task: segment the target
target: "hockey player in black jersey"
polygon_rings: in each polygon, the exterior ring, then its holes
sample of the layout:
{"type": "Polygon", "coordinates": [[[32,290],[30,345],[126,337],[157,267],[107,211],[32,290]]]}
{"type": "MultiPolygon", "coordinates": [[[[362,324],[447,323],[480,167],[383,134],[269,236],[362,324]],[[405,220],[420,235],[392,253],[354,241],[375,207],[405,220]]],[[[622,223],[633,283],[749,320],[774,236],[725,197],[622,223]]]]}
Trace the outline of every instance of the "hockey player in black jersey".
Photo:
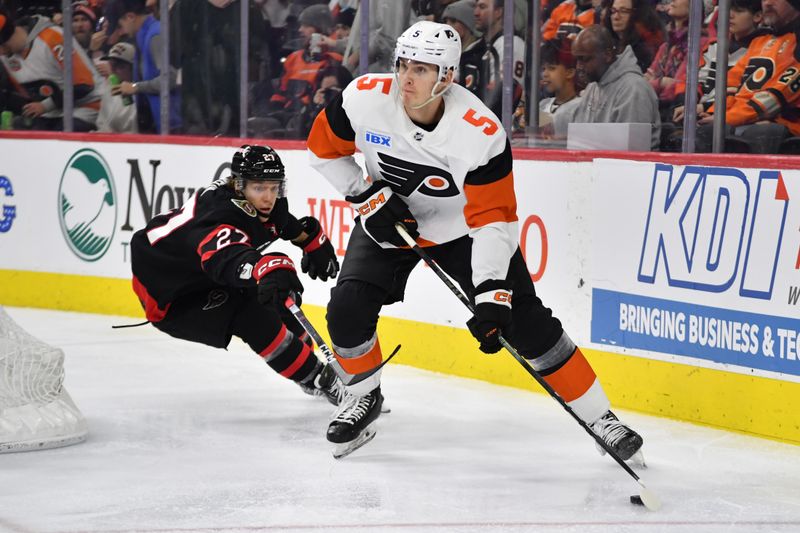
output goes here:
{"type": "Polygon", "coordinates": [[[302,271],[323,281],[336,277],[339,266],[334,250],[317,219],[310,217],[296,218],[289,212],[285,189],[285,170],[278,153],[268,146],[244,145],[233,155],[230,178],[221,179],[198,191],[180,208],[156,216],[145,227],[134,234],[131,244],[133,287],[145,311],[146,317],[156,328],[174,337],[222,348],[228,345],[233,335],[240,337],[276,372],[298,383],[306,393],[325,396],[335,405],[340,398],[341,382],[331,367],[321,362],[312,351],[312,342],[283,304],[291,292],[299,303],[303,288],[291,259],[283,253],[265,251],[277,238],[290,241],[303,250],[302,271]]]}

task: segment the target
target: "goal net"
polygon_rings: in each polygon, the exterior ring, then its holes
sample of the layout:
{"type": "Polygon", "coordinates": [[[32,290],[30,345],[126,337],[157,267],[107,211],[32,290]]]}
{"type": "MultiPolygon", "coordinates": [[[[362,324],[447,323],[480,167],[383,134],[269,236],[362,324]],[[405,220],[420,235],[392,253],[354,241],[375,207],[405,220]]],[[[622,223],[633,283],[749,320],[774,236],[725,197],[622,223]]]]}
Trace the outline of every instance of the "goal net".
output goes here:
{"type": "Polygon", "coordinates": [[[74,444],[85,440],[88,433],[86,421],[63,386],[64,374],[64,355],[61,349],[49,346],[26,332],[0,307],[0,453],[46,449],[74,444]]]}

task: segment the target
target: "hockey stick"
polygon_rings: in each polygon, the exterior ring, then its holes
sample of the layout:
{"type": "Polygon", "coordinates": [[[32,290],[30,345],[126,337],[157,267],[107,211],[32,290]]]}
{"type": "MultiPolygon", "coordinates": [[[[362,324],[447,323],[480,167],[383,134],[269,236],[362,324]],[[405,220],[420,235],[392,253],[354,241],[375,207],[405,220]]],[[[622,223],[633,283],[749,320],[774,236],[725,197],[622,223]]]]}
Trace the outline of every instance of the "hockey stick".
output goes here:
{"type": "MultiPolygon", "coordinates": [[[[655,511],[661,507],[660,499],[646,487],[638,475],[590,428],[556,392],[535,369],[530,366],[514,347],[509,344],[501,334],[498,341],[536,381],[552,397],[558,402],[595,441],[610,456],[641,486],[642,490],[639,496],[641,502],[649,509],[655,511]]],[[[395,226],[401,237],[434,272],[450,290],[469,310],[474,316],[475,312],[475,306],[467,297],[449,278],[434,260],[416,242],[409,234],[403,225],[398,222],[395,226]]],[[[630,500],[634,502],[633,495],[630,500]]]]}
{"type": "MultiPolygon", "coordinates": [[[[304,313],[296,303],[292,295],[285,300],[285,305],[290,311],[317,345],[321,351],[344,385],[353,384],[348,381],[354,379],[352,375],[347,374],[336,359],[333,350],[327,345],[322,337],[310,322],[304,313]]],[[[397,345],[393,352],[374,370],[376,371],[381,368],[391,360],[399,351],[401,345],[397,345]]]]}

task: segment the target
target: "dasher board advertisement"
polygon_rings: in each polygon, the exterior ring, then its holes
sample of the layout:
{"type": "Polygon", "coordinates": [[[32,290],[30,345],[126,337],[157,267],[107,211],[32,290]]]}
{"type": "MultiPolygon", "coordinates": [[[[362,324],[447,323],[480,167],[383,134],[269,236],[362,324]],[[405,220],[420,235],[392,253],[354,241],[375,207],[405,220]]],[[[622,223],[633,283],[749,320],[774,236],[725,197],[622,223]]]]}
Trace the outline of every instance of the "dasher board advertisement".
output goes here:
{"type": "Polygon", "coordinates": [[[797,171],[772,168],[746,168],[674,165],[613,160],[596,160],[593,169],[592,303],[591,341],[625,352],[645,350],[656,358],[671,359],[670,354],[701,360],[723,369],[769,375],[800,376],[800,176],[797,171]]]}

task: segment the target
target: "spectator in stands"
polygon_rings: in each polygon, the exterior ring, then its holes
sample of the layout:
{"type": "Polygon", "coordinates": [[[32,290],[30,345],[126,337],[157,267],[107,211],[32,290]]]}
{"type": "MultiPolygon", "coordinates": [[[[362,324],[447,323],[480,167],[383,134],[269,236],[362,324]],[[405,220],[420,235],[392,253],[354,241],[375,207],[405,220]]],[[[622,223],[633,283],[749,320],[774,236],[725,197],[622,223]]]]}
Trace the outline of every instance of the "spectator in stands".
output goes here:
{"type": "Polygon", "coordinates": [[[333,26],[333,18],[327,5],[311,5],[302,11],[299,18],[300,32],[304,41],[304,47],[290,54],[284,62],[284,72],[280,79],[280,83],[270,101],[269,111],[266,117],[251,121],[254,135],[300,137],[304,128],[302,117],[303,110],[312,104],[312,100],[321,85],[320,73],[329,68],[341,66],[342,56],[328,50],[323,41],[323,37],[331,34],[333,26]]]}
{"type": "MultiPolygon", "coordinates": [[[[734,135],[740,136],[748,142],[755,153],[775,153],[787,135],[800,136],[800,64],[797,35],[800,30],[800,0],[762,0],[763,23],[771,28],[770,34],[759,36],[752,40],[745,54],[728,73],[727,82],[728,93],[725,117],[726,125],[732,129],[734,135]]],[[[699,121],[701,127],[698,131],[698,150],[710,150],[713,113],[713,106],[699,121]]]]}
{"type": "Polygon", "coordinates": [[[109,30],[112,34],[119,25],[123,34],[135,40],[136,52],[136,63],[134,67],[134,82],[123,82],[114,88],[113,95],[135,96],[139,131],[143,133],[155,132],[161,134],[160,105],[160,85],[162,76],[166,76],[170,87],[169,108],[169,128],[171,132],[181,131],[180,100],[177,90],[177,72],[169,65],[162,64],[162,46],[160,22],[148,13],[145,0],[112,0],[107,7],[107,15],[110,25],[109,30]]]}
{"type": "Polygon", "coordinates": [[[89,51],[90,44],[97,20],[97,16],[86,0],[82,0],[73,3],[72,6],[73,11],[72,24],[73,35],[85,51],[89,51]]]}
{"type": "Polygon", "coordinates": [[[576,84],[576,62],[571,50],[572,42],[566,38],[543,42],[541,50],[542,78],[542,85],[546,92],[552,96],[540,100],[539,107],[540,112],[539,123],[542,127],[551,122],[556,112],[569,112],[568,109],[578,104],[576,84]]]}
{"type": "MultiPolygon", "coordinates": [[[[685,80],[688,46],[689,0],[672,0],[667,11],[670,21],[667,26],[667,39],[659,48],[656,56],[645,74],[645,78],[649,81],[659,99],[659,106],[663,120],[671,120],[673,113],[673,107],[682,103],[682,95],[685,87],[684,83],[678,83],[680,77],[685,80]]],[[[708,43],[707,37],[703,37],[700,44],[701,50],[706,48],[708,43]]]]}
{"type": "Polygon", "coordinates": [[[554,128],[557,136],[566,136],[567,124],[571,122],[592,123],[647,123],[652,125],[651,148],[658,149],[660,134],[660,121],[657,98],[652,88],[644,78],[636,62],[636,58],[629,45],[617,56],[613,39],[609,31],[601,25],[594,25],[581,31],[573,43],[572,53],[575,59],[578,77],[588,84],[576,105],[565,112],[554,115],[554,128]]]}
{"type": "MultiPolygon", "coordinates": [[[[761,0],[731,0],[729,25],[730,37],[728,59],[728,69],[732,68],[746,53],[750,44],[756,37],[770,33],[769,29],[760,27],[763,18],[761,0]]],[[[702,55],[699,76],[699,82],[702,89],[702,94],[697,109],[697,113],[702,114],[714,104],[716,77],[716,61],[718,44],[715,39],[702,55]]],[[[672,120],[676,123],[683,120],[685,106],[681,105],[675,108],[672,120]]]]}
{"type": "MultiPolygon", "coordinates": [[[[185,134],[217,136],[238,136],[240,132],[240,65],[241,3],[224,4],[205,0],[177,0],[170,9],[171,64],[180,66],[181,78],[180,90],[182,129],[185,134]]],[[[248,70],[248,102],[254,107],[261,106],[262,115],[273,92],[272,81],[278,74],[272,75],[270,52],[266,39],[269,28],[256,5],[249,4],[248,70]]]]}
{"type": "MultiPolygon", "coordinates": [[[[476,94],[498,117],[502,118],[503,54],[504,50],[503,27],[503,0],[477,0],[474,12],[476,30],[482,33],[487,48],[481,60],[481,84],[476,94]]],[[[515,35],[513,39],[513,92],[512,113],[525,101],[523,92],[525,76],[525,43],[521,38],[515,35]]]]}
{"type": "Polygon", "coordinates": [[[643,73],[650,67],[658,49],[664,41],[665,36],[663,25],[650,0],[612,0],[605,11],[603,18],[603,25],[610,31],[619,52],[623,51],[626,46],[630,45],[636,57],[638,65],[643,73]]]}
{"type": "Polygon", "coordinates": [[[477,35],[474,12],[476,0],[459,0],[447,6],[443,12],[443,22],[450,25],[458,32],[461,39],[462,49],[457,77],[458,83],[477,95],[482,84],[481,67],[483,63],[482,59],[487,51],[486,41],[477,35]]]}
{"type": "Polygon", "coordinates": [[[601,22],[601,13],[599,7],[591,0],[565,0],[555,7],[552,11],[550,16],[545,23],[542,30],[542,37],[543,41],[552,40],[558,38],[562,38],[578,33],[583,29],[601,22]]]}
{"type": "MultiPolygon", "coordinates": [[[[106,79],[103,85],[102,94],[102,103],[97,123],[97,131],[102,132],[125,133],[138,133],[136,110],[132,97],[126,97],[119,94],[112,95],[112,86],[109,79],[106,79]]],[[[109,55],[102,58],[110,65],[111,73],[117,76],[120,81],[133,81],[133,66],[135,59],[135,48],[132,44],[124,43],[119,43],[110,49],[109,55]]]]}
{"type": "MultiPolygon", "coordinates": [[[[369,0],[369,43],[368,54],[369,58],[367,72],[392,72],[395,46],[397,37],[410,26],[412,17],[411,1],[406,0],[369,0]]],[[[361,14],[360,9],[356,14],[348,42],[351,49],[351,54],[344,58],[345,65],[353,74],[358,71],[360,59],[360,36],[361,14]]]]}
{"type": "Polygon", "coordinates": [[[315,93],[311,103],[304,107],[300,120],[299,133],[300,138],[306,138],[317,115],[328,106],[343,89],[351,82],[353,78],[349,71],[344,67],[340,65],[333,67],[329,67],[323,70],[319,74],[319,88],[315,93]]]}
{"type": "MultiPolygon", "coordinates": [[[[30,129],[63,130],[63,106],[64,68],[62,60],[64,43],[62,30],[48,19],[37,15],[21,20],[18,25],[6,10],[0,10],[0,57],[21,98],[27,101],[19,111],[26,118],[30,129]]],[[[75,131],[88,131],[93,129],[100,106],[99,86],[101,81],[86,54],[73,38],[73,81],[74,101],[73,126],[75,131]]],[[[21,124],[14,124],[18,129],[21,124]]]]}
{"type": "Polygon", "coordinates": [[[345,53],[355,16],[357,10],[350,8],[339,9],[334,18],[334,30],[332,36],[324,36],[322,40],[322,44],[327,46],[328,50],[338,53],[342,55],[345,53]]]}

